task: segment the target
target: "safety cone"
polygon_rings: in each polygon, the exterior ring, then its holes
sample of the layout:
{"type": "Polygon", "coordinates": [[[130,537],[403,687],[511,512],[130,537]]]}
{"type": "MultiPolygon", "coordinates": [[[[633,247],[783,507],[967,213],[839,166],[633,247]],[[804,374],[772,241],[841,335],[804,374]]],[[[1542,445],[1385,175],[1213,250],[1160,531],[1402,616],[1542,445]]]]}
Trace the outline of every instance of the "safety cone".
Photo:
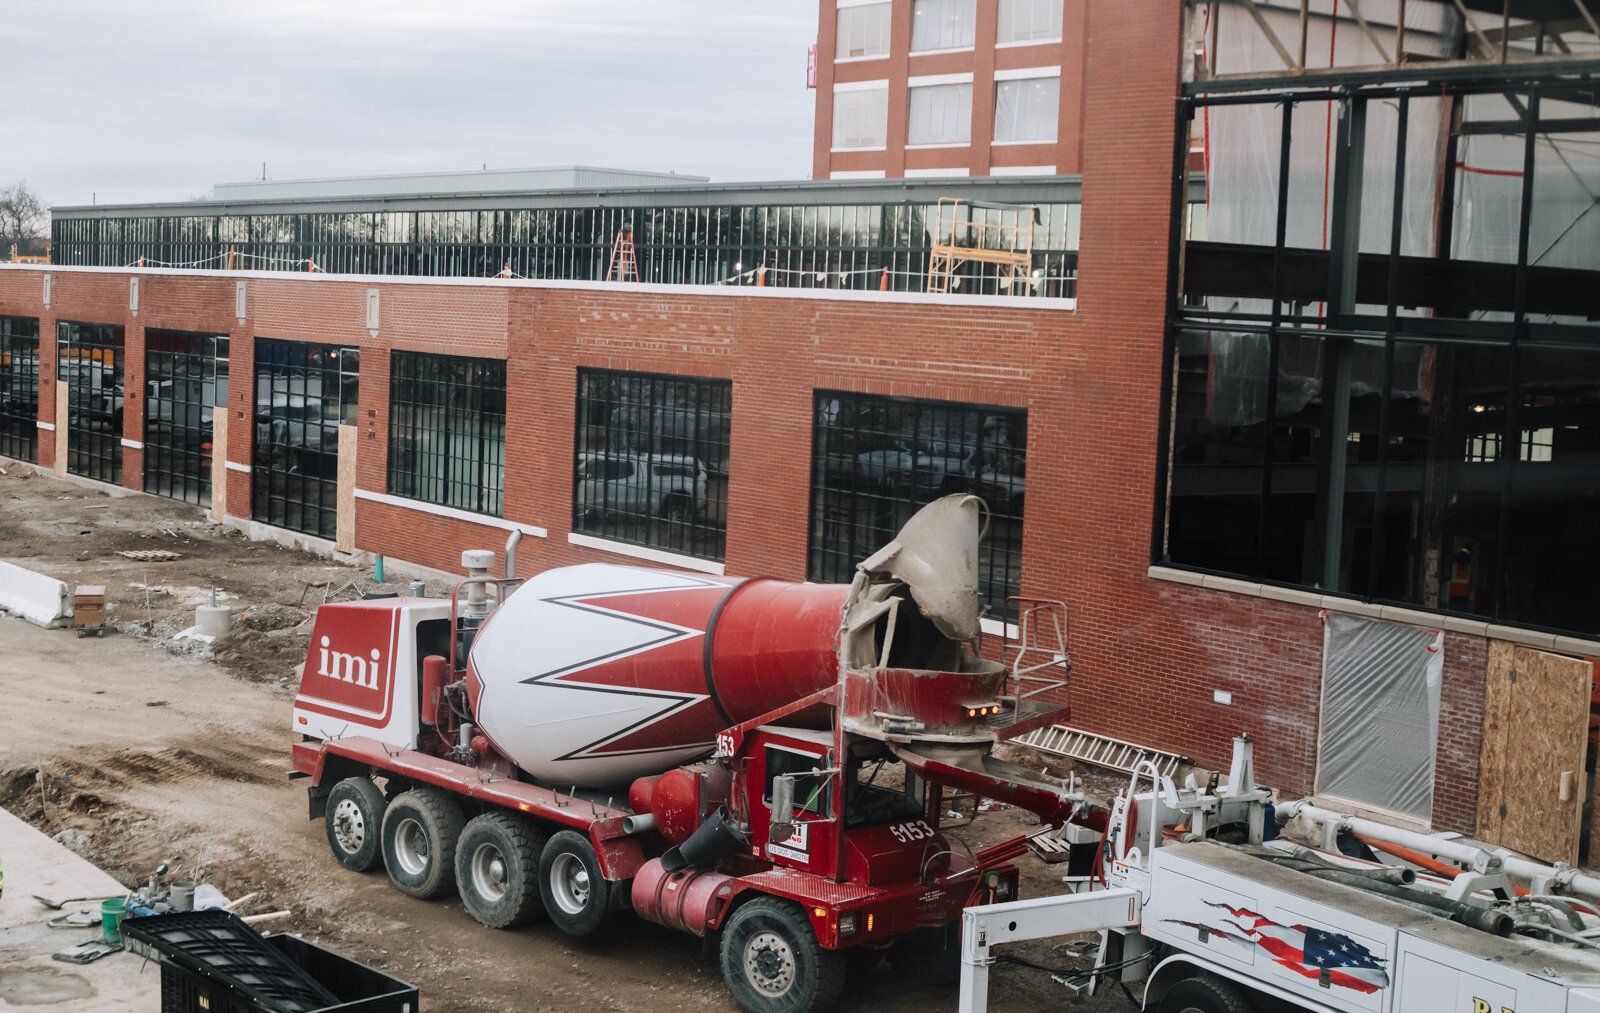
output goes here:
{"type": "Polygon", "coordinates": [[[890,290],[889,270],[886,266],[881,273],[879,290],[885,292],[890,290]]]}
{"type": "Polygon", "coordinates": [[[767,269],[764,265],[757,268],[756,281],[757,287],[765,287],[767,284],[767,269]]]}

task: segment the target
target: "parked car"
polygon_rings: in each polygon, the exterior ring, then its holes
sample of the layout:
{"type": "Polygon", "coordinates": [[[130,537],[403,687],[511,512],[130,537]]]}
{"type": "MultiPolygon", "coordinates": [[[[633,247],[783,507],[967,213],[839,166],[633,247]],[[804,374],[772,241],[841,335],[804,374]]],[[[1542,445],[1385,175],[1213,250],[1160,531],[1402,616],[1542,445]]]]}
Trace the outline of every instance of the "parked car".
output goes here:
{"type": "Polygon", "coordinates": [[[707,503],[707,471],[695,457],[657,454],[648,455],[586,454],[579,457],[576,476],[580,510],[591,515],[618,514],[644,514],[680,521],[696,519],[704,514],[707,503]]]}
{"type": "Polygon", "coordinates": [[[323,403],[320,399],[288,394],[273,394],[270,401],[257,400],[255,415],[257,446],[270,445],[300,451],[337,454],[338,444],[337,426],[325,424],[323,403]]]}

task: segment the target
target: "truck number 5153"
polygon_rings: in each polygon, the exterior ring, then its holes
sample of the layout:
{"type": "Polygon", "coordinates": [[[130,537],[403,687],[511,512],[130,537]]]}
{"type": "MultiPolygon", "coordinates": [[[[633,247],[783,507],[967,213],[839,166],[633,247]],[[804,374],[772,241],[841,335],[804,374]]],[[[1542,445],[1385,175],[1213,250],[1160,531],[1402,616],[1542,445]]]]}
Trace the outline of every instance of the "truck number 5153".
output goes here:
{"type": "Polygon", "coordinates": [[[891,826],[890,831],[897,841],[902,843],[925,840],[933,837],[935,832],[924,820],[919,820],[891,826]]]}

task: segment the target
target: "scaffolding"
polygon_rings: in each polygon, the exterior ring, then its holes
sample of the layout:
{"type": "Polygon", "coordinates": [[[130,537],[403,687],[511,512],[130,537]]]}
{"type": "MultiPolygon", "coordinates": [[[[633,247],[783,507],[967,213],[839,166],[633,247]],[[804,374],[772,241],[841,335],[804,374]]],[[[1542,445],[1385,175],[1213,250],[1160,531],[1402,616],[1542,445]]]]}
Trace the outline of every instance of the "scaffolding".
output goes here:
{"type": "Polygon", "coordinates": [[[950,293],[961,284],[956,274],[963,264],[970,262],[995,265],[999,290],[1008,294],[1026,294],[1033,263],[1034,230],[1038,210],[1032,206],[963,200],[959,198],[941,198],[936,202],[926,286],[927,293],[950,293]],[[995,212],[1000,221],[991,221],[972,215],[973,210],[995,212]]]}

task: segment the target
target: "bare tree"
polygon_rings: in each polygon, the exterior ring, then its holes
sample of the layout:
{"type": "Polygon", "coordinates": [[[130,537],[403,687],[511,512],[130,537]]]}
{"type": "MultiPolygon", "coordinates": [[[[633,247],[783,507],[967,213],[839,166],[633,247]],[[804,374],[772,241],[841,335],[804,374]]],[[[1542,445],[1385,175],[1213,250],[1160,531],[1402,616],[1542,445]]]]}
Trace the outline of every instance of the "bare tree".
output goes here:
{"type": "Polygon", "coordinates": [[[9,256],[11,245],[16,244],[20,253],[29,253],[33,240],[45,236],[49,214],[38,196],[27,187],[25,181],[19,181],[0,188],[0,257],[9,256]]]}

